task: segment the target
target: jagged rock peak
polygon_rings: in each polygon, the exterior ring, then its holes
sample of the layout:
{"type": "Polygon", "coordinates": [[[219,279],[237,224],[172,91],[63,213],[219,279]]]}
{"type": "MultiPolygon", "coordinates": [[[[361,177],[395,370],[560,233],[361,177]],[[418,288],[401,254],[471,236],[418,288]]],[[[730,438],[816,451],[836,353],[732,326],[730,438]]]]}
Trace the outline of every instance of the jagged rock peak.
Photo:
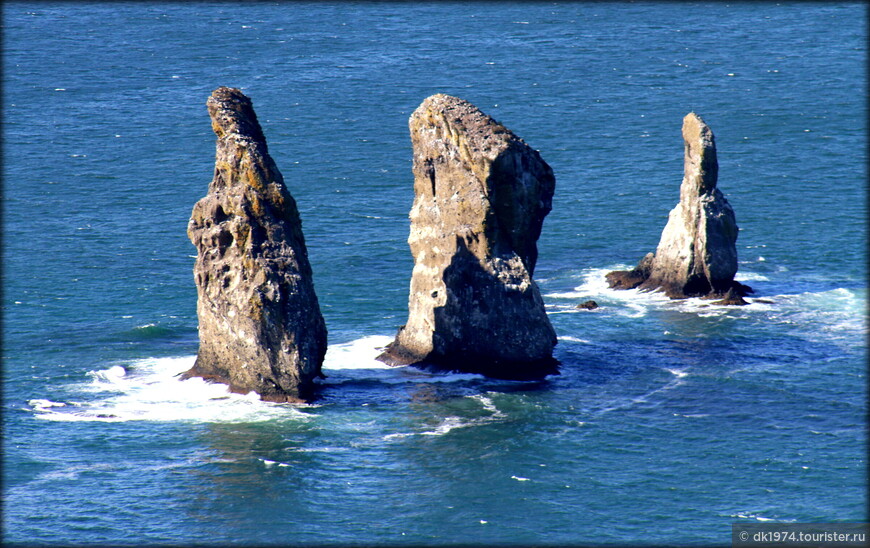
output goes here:
{"type": "Polygon", "coordinates": [[[266,141],[252,104],[251,100],[238,89],[226,87],[220,87],[214,91],[207,101],[207,108],[212,121],[212,128],[219,139],[232,136],[238,139],[250,138],[252,146],[261,146],[266,153],[266,141]]]}
{"type": "Polygon", "coordinates": [[[319,308],[297,207],[267,149],[266,142],[249,98],[236,89],[220,87],[206,101],[213,129],[217,137],[214,177],[205,196],[195,204],[188,226],[188,235],[198,252],[193,272],[197,288],[200,345],[195,365],[183,377],[197,376],[228,384],[234,392],[257,392],[266,401],[300,401],[310,397],[314,379],[321,375],[321,366],[326,349],[326,328],[319,308]]]}
{"type": "MultiPolygon", "coordinates": [[[[684,144],[684,175],[680,189],[680,201],[670,213],[655,253],[648,253],[633,270],[609,272],[606,277],[611,287],[617,289],[629,289],[637,287],[646,290],[662,290],[672,298],[703,296],[720,299],[726,295],[743,296],[752,289],[733,280],[738,266],[736,244],[738,229],[733,210],[725,197],[717,187],[718,177],[718,165],[714,135],[700,117],[693,112],[684,117],[682,129],[684,144]]],[[[737,302],[733,298],[723,303],[737,302]]]]}
{"type": "Polygon", "coordinates": [[[409,126],[413,148],[414,202],[410,213],[411,227],[408,242],[415,261],[410,288],[408,320],[379,359],[393,365],[420,364],[508,378],[539,378],[556,371],[552,351],[557,339],[532,276],[537,258],[537,242],[545,216],[550,212],[555,183],[553,172],[543,159],[520,138],[465,100],[439,93],[428,98],[410,115],[409,126]]]}
{"type": "Polygon", "coordinates": [[[714,136],[712,131],[697,114],[691,112],[683,118],[682,133],[684,144],[684,179],[681,185],[681,201],[685,190],[688,198],[711,193],[716,187],[718,180],[718,163],[714,136]]]}

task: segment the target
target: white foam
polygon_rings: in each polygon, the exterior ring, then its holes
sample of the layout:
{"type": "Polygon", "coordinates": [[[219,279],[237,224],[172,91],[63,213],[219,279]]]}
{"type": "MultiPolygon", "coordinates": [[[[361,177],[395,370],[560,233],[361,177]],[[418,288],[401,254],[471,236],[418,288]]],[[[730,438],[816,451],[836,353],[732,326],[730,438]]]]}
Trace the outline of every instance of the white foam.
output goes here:
{"type": "Polygon", "coordinates": [[[851,340],[855,338],[865,338],[868,326],[865,311],[866,290],[850,290],[843,287],[825,291],[776,295],[769,299],[775,303],[766,307],[767,316],[770,321],[792,327],[799,336],[812,340],[851,340]]]}
{"type": "Polygon", "coordinates": [[[114,365],[105,370],[91,371],[86,374],[93,379],[91,386],[100,389],[107,388],[109,385],[116,386],[123,381],[127,373],[125,368],[119,365],[114,365]]]}
{"type": "Polygon", "coordinates": [[[565,341],[583,343],[588,344],[591,342],[590,341],[571,336],[557,336],[558,340],[562,340],[565,341]]]}
{"type": "Polygon", "coordinates": [[[764,275],[752,272],[738,272],[733,279],[740,282],[765,281],[769,281],[768,277],[764,275]]]}
{"type": "Polygon", "coordinates": [[[333,385],[363,380],[373,380],[386,384],[416,383],[423,382],[435,383],[464,382],[483,379],[483,375],[468,373],[433,372],[416,368],[403,366],[390,366],[376,359],[386,345],[393,341],[391,336],[373,335],[329,347],[322,367],[327,377],[321,384],[333,385]]]}
{"type": "Polygon", "coordinates": [[[439,425],[432,431],[424,431],[419,433],[419,435],[436,436],[440,436],[446,434],[455,429],[464,428],[475,425],[474,421],[465,422],[459,417],[454,416],[444,417],[439,425]]]}
{"type": "Polygon", "coordinates": [[[497,408],[491,398],[483,394],[478,394],[476,395],[470,396],[470,398],[477,401],[482,405],[484,409],[488,411],[492,414],[491,418],[501,418],[505,415],[499,410],[497,408]]]}
{"type": "Polygon", "coordinates": [[[618,410],[629,408],[637,404],[647,403],[651,397],[661,392],[671,390],[683,385],[687,382],[681,379],[689,374],[688,373],[677,369],[665,369],[675,377],[662,385],[636,397],[626,399],[622,399],[612,402],[607,402],[612,404],[597,410],[594,414],[599,415],[618,410]]]}
{"type": "MultiPolygon", "coordinates": [[[[843,288],[827,291],[797,295],[759,296],[763,301],[772,299],[773,303],[758,302],[756,298],[746,298],[751,306],[741,307],[714,304],[714,300],[695,298],[672,300],[661,291],[619,290],[610,288],[605,276],[609,271],[631,269],[629,265],[614,265],[608,268],[588,268],[575,276],[583,281],[571,291],[556,291],[545,294],[546,298],[561,300],[571,299],[575,301],[592,299],[609,304],[609,313],[629,318],[640,318],[646,316],[650,311],[664,307],[704,318],[713,318],[727,316],[744,316],[750,314],[766,313],[790,303],[782,302],[783,297],[804,300],[800,303],[791,303],[804,309],[810,315],[818,313],[817,308],[847,308],[851,310],[838,326],[833,326],[829,329],[849,331],[866,328],[864,314],[864,301],[851,290],[843,288]]],[[[736,280],[749,283],[771,280],[767,275],[749,270],[738,272],[736,280]]],[[[568,305],[557,303],[550,306],[555,309],[550,314],[567,313],[568,305]]]]}
{"type": "Polygon", "coordinates": [[[623,269],[628,269],[633,268],[626,265],[617,265],[612,268],[597,268],[585,269],[581,277],[584,281],[581,285],[574,288],[574,290],[584,295],[596,295],[616,293],[617,290],[611,289],[606,279],[606,274],[611,271],[623,269]]]}
{"type": "Polygon", "coordinates": [[[432,430],[428,430],[417,432],[388,434],[382,438],[386,441],[414,436],[442,436],[454,430],[483,425],[503,420],[506,417],[504,413],[498,410],[491,398],[484,394],[478,394],[467,398],[478,401],[486,411],[490,412],[489,416],[469,419],[457,416],[449,416],[442,418],[438,425],[432,430]]]}
{"type": "Polygon", "coordinates": [[[130,362],[127,366],[115,365],[108,368],[89,372],[91,383],[81,383],[70,388],[84,394],[94,394],[96,398],[86,402],[53,402],[49,400],[33,399],[29,403],[37,418],[56,421],[69,421],[123,422],[136,420],[164,422],[173,421],[216,422],[253,422],[283,418],[302,419],[312,416],[290,405],[264,402],[254,393],[243,395],[231,393],[226,385],[206,382],[198,377],[180,381],[177,375],[192,367],[195,356],[169,358],[151,358],[130,362]]]}
{"type": "Polygon", "coordinates": [[[512,479],[522,482],[529,481],[531,480],[528,478],[512,475],[511,478],[512,479]]]}
{"type": "MultiPolygon", "coordinates": [[[[60,402],[37,398],[30,399],[28,410],[43,420],[114,422],[134,421],[255,422],[282,419],[304,420],[315,415],[298,409],[317,407],[312,405],[263,402],[254,392],[243,395],[230,392],[226,385],[193,378],[182,381],[177,376],[194,366],[195,356],[151,358],[113,365],[86,373],[91,381],[74,384],[69,388],[83,396],[90,395],[90,401],[76,402],[60,402]]],[[[481,375],[464,373],[435,373],[408,367],[391,367],[375,359],[392,337],[384,336],[369,336],[329,347],[323,365],[327,378],[322,384],[338,384],[366,379],[388,384],[466,382],[485,378],[481,375]]],[[[454,426],[446,425],[434,433],[443,434],[454,426]]]]}
{"type": "Polygon", "coordinates": [[[787,522],[789,523],[797,521],[794,519],[772,518],[765,517],[754,513],[744,512],[739,512],[728,517],[731,517],[745,519],[754,519],[763,522],[772,521],[787,522]]]}
{"type": "Polygon", "coordinates": [[[433,383],[467,382],[477,380],[482,380],[487,377],[479,374],[469,373],[459,373],[439,372],[437,373],[423,372],[420,375],[406,374],[400,379],[387,379],[384,381],[388,383],[399,382],[418,382],[423,381],[433,383]]]}
{"type": "Polygon", "coordinates": [[[365,337],[345,343],[333,345],[328,347],[322,368],[326,370],[359,369],[390,369],[392,367],[375,359],[394,338],[389,336],[374,335],[365,337]]]}
{"type": "Polygon", "coordinates": [[[571,292],[555,292],[544,294],[544,297],[559,299],[571,299],[580,298],[586,295],[585,293],[577,291],[571,292]]]}
{"type": "Polygon", "coordinates": [[[61,402],[54,402],[50,400],[44,399],[32,399],[28,401],[28,405],[29,405],[35,409],[39,409],[41,410],[50,408],[55,407],[64,407],[68,404],[61,402]]]}
{"type": "Polygon", "coordinates": [[[259,461],[263,462],[263,464],[267,467],[271,467],[276,465],[279,467],[287,467],[291,466],[290,464],[276,461],[267,459],[258,458],[259,461]]]}

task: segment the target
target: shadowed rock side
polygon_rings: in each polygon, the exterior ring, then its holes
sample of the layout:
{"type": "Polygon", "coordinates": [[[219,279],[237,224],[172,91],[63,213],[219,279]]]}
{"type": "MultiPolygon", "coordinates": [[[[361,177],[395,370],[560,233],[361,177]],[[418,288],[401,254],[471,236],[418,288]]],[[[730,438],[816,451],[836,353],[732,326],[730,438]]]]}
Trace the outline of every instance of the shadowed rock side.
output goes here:
{"type": "Polygon", "coordinates": [[[378,359],[392,365],[416,364],[504,378],[533,379],[557,372],[552,352],[557,341],[537,286],[532,279],[537,256],[536,244],[545,217],[549,212],[556,182],[551,169],[525,142],[466,101],[439,93],[426,99],[409,119],[412,144],[415,199],[410,213],[411,227],[408,242],[415,260],[410,287],[408,321],[378,359]]]}
{"type": "Polygon", "coordinates": [[[718,165],[713,133],[700,117],[690,112],[683,120],[682,133],[685,145],[684,162],[684,176],[680,189],[680,201],[670,214],[655,253],[648,253],[633,270],[627,271],[614,271],[605,275],[611,288],[622,289],[662,290],[671,298],[699,297],[726,298],[721,304],[747,304],[740,298],[753,290],[733,280],[738,266],[736,244],[738,230],[733,209],[717,187],[718,165]]]}
{"type": "Polygon", "coordinates": [[[327,333],[315,292],[297,207],[267,149],[267,145],[250,100],[238,90],[222,87],[213,92],[207,103],[213,129],[217,136],[215,171],[207,195],[195,204],[188,227],[188,236],[198,250],[194,273],[197,290],[200,346],[194,367],[185,373],[183,377],[197,376],[229,385],[233,391],[244,393],[254,391],[267,401],[303,401],[308,398],[313,379],[321,374],[321,366],[326,350],[327,333]]]}

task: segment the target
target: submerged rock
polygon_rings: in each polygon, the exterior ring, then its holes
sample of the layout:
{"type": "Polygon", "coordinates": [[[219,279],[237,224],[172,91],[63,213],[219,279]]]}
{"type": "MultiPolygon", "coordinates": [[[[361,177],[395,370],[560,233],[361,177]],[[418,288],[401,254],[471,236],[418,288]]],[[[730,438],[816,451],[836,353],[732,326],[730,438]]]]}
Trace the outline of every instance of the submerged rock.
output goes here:
{"type": "Polygon", "coordinates": [[[733,280],[738,268],[736,245],[738,230],[733,210],[723,194],[717,187],[718,167],[714,137],[709,127],[694,113],[689,113],[683,120],[682,135],[685,143],[684,164],[684,176],[680,189],[680,201],[670,214],[655,253],[647,254],[634,270],[609,272],[606,276],[611,288],[630,289],[636,287],[647,290],[663,290],[670,298],[682,298],[699,296],[724,297],[729,294],[742,296],[753,290],[733,280]]]}
{"type": "Polygon", "coordinates": [[[221,87],[213,92],[207,103],[213,129],[217,136],[215,170],[207,195],[195,204],[188,227],[188,236],[198,250],[194,273],[198,293],[199,349],[195,364],[183,377],[196,376],[227,384],[238,393],[256,392],[266,401],[299,401],[308,398],[313,379],[321,375],[321,366],[326,350],[327,332],[315,292],[297,207],[268,151],[265,139],[249,98],[236,89],[221,87]]]}
{"type": "Polygon", "coordinates": [[[410,287],[408,320],[379,359],[391,365],[418,364],[507,378],[539,378],[555,372],[557,363],[551,355],[557,338],[545,311],[539,290],[532,277],[537,257],[537,242],[545,216],[549,213],[556,181],[547,163],[520,138],[465,100],[441,94],[428,97],[411,115],[409,122],[412,143],[415,199],[410,213],[411,227],[408,242],[415,260],[410,287]]]}
{"type": "Polygon", "coordinates": [[[597,302],[593,300],[589,300],[579,304],[575,306],[576,309],[580,309],[593,310],[599,308],[599,306],[597,302]]]}

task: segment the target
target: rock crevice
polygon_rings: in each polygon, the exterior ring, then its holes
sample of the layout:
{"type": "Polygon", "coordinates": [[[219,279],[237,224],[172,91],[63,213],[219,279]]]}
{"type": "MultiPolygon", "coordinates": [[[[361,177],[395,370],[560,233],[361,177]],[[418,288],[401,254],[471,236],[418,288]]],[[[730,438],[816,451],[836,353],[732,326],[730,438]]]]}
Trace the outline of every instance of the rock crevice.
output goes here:
{"type": "Polygon", "coordinates": [[[315,378],[321,375],[321,366],[326,349],[326,329],[315,292],[299,215],[295,201],[286,188],[282,176],[268,152],[266,141],[249,98],[236,89],[221,87],[214,91],[206,103],[217,139],[214,176],[206,195],[195,204],[188,226],[188,235],[198,252],[193,272],[198,294],[197,308],[200,345],[195,364],[183,377],[196,376],[228,384],[233,391],[244,393],[253,391],[268,401],[298,401],[308,399],[315,378]]]}
{"type": "Polygon", "coordinates": [[[413,148],[414,200],[410,215],[411,227],[408,241],[415,263],[411,277],[408,320],[379,359],[392,365],[421,364],[508,378],[539,377],[555,372],[556,363],[551,354],[557,339],[532,276],[537,258],[537,242],[545,216],[549,213],[556,181],[551,169],[535,150],[503,126],[466,101],[439,93],[426,99],[410,117],[409,124],[413,148]]]}

